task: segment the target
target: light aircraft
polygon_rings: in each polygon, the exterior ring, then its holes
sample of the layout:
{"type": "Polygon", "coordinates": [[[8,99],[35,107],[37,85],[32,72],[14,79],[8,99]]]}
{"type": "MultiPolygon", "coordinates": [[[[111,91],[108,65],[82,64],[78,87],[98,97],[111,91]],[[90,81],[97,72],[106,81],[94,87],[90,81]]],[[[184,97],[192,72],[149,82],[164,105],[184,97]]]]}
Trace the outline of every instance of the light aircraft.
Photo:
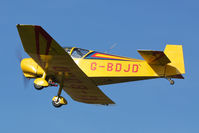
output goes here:
{"type": "Polygon", "coordinates": [[[62,89],[74,100],[80,102],[91,104],[98,104],[105,105],[114,104],[114,102],[103,93],[97,86],[132,81],[160,78],[165,78],[169,80],[171,85],[175,83],[171,78],[183,79],[182,73],[183,75],[185,73],[183,53],[182,45],[166,45],[165,51],[138,50],[139,54],[143,57],[144,60],[136,59],[113,55],[105,53],[73,47],[61,47],[41,26],[33,25],[22,25],[18,24],[17,27],[24,49],[31,58],[24,58],[21,62],[21,68],[25,77],[34,79],[34,86],[38,91],[46,87],[59,85],[58,94],[52,99],[52,103],[56,108],[68,103],[61,95],[62,89]]]}

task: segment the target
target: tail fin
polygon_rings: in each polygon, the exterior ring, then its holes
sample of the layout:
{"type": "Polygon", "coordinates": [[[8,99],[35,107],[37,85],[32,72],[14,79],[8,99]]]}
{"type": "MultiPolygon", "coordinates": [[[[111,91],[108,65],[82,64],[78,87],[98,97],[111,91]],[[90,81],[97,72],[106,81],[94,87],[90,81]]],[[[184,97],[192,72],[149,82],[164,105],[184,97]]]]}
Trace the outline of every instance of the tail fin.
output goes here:
{"type": "Polygon", "coordinates": [[[168,64],[166,68],[165,76],[174,76],[174,74],[176,75],[180,75],[185,73],[184,59],[183,54],[183,50],[182,45],[167,45],[164,51],[164,52],[171,62],[171,63],[168,64]]]}

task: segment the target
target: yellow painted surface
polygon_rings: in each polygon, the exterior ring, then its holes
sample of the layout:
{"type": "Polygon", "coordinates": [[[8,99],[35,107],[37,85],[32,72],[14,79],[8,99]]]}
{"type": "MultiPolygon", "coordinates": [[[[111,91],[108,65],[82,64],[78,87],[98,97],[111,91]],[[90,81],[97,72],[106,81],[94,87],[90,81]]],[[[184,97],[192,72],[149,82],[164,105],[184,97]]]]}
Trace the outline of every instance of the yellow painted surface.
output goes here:
{"type": "Polygon", "coordinates": [[[163,66],[171,62],[168,58],[163,51],[159,51],[145,50],[138,50],[139,54],[142,56],[145,61],[147,61],[148,64],[158,65],[162,65],[163,66]]]}
{"type": "Polygon", "coordinates": [[[74,58],[75,61],[82,70],[86,73],[88,77],[114,77],[112,78],[119,77],[127,77],[132,78],[130,77],[134,77],[135,81],[137,76],[138,80],[141,77],[145,78],[146,77],[164,77],[176,75],[183,74],[185,73],[184,62],[183,52],[182,45],[167,45],[165,49],[164,53],[160,51],[155,51],[155,52],[159,53],[156,55],[155,53],[153,56],[154,51],[144,51],[140,51],[147,60],[147,61],[143,60],[132,59],[128,58],[121,58],[126,61],[114,60],[109,60],[89,59],[82,59],[74,58]],[[156,64],[148,64],[151,62],[148,62],[150,59],[155,60],[156,64]],[[162,64],[166,64],[167,65],[162,65],[162,64]],[[163,56],[158,56],[161,55],[163,56]]]}
{"type": "Polygon", "coordinates": [[[73,60],[69,54],[65,52],[65,50],[40,26],[28,25],[17,25],[18,31],[24,48],[28,55],[44,70],[46,74],[56,78],[56,81],[63,84],[63,90],[68,93],[71,97],[73,99],[80,102],[96,104],[114,104],[114,102],[103,93],[88,77],[78,66],[73,60]]]}
{"type": "MultiPolygon", "coordinates": [[[[93,55],[91,55],[92,59],[76,58],[72,58],[44,29],[39,26],[27,25],[17,25],[20,37],[24,48],[31,58],[25,59],[21,61],[21,67],[23,71],[25,76],[34,77],[43,75],[44,71],[48,76],[54,77],[58,83],[62,83],[64,91],[68,93],[71,97],[73,99],[80,102],[96,104],[114,104],[114,102],[103,93],[97,86],[98,85],[116,83],[154,78],[170,77],[174,75],[185,74],[183,53],[181,45],[167,45],[164,52],[160,52],[160,54],[154,54],[154,52],[149,51],[145,52],[141,51],[147,61],[135,59],[101,53],[96,53],[93,55]],[[154,60],[150,62],[151,58],[154,60]]],[[[48,86],[41,78],[35,79],[35,83],[44,86],[48,86]]]]}
{"type": "MultiPolygon", "coordinates": [[[[65,100],[66,99],[61,96],[59,96],[60,99],[59,103],[60,101],[60,104],[65,105],[67,104],[67,101],[65,100]]],[[[54,96],[52,99],[52,101],[56,101],[57,100],[58,96],[54,96]]]]}
{"type": "Polygon", "coordinates": [[[79,67],[86,73],[88,77],[133,77],[152,76],[163,76],[165,67],[163,66],[156,66],[152,67],[145,61],[134,62],[130,61],[126,61],[110,60],[102,60],[84,59],[75,59],[75,62],[77,62],[79,67]],[[156,68],[155,70],[152,68],[156,68]]]}
{"type": "Polygon", "coordinates": [[[24,58],[23,60],[22,58],[21,64],[21,68],[24,74],[24,76],[29,78],[36,77],[39,75],[43,75],[44,71],[32,58],[24,58]]]}
{"type": "Polygon", "coordinates": [[[168,57],[171,61],[172,62],[168,64],[166,68],[166,73],[165,75],[167,76],[180,74],[184,74],[185,72],[184,59],[183,54],[183,50],[182,45],[167,45],[164,51],[164,52],[168,57]]]}
{"type": "Polygon", "coordinates": [[[47,81],[45,79],[41,78],[38,78],[34,80],[34,84],[35,84],[46,87],[49,85],[47,81]]]}

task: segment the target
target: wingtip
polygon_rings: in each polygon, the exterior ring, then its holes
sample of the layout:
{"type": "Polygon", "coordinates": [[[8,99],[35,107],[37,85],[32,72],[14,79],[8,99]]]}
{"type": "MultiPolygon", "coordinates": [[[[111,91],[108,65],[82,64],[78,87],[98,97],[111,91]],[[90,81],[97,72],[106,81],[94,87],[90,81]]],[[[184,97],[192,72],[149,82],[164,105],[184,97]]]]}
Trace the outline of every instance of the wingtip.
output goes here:
{"type": "Polygon", "coordinates": [[[42,27],[39,25],[35,25],[23,24],[18,24],[16,25],[17,27],[22,26],[35,26],[42,27]]]}

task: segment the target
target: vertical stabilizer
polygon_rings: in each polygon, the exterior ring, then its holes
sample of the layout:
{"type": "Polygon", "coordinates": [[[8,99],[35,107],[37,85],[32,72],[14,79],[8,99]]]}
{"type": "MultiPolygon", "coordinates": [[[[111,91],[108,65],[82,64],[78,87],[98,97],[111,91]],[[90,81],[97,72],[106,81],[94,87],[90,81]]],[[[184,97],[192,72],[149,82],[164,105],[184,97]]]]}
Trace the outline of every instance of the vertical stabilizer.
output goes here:
{"type": "Polygon", "coordinates": [[[182,45],[167,45],[164,51],[164,52],[171,62],[171,63],[168,64],[166,68],[166,71],[165,76],[172,76],[173,74],[178,75],[178,74],[180,75],[185,73],[184,59],[183,54],[183,50],[182,45]]]}

